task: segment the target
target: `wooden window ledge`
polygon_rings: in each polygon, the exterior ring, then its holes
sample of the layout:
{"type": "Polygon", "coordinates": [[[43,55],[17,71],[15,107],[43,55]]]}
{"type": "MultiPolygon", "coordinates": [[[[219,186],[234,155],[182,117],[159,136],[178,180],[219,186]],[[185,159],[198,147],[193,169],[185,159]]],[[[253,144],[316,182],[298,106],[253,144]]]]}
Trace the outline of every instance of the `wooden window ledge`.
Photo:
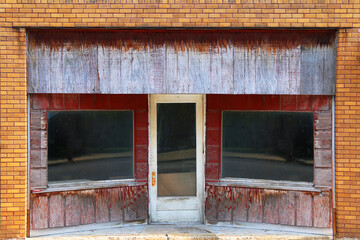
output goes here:
{"type": "Polygon", "coordinates": [[[124,180],[115,180],[97,181],[75,182],[53,183],[49,183],[47,188],[33,188],[31,191],[32,194],[38,193],[62,192],[67,191],[88,190],[104,188],[122,187],[135,186],[140,186],[148,184],[144,182],[136,182],[132,179],[126,179],[124,180]]]}
{"type": "Polygon", "coordinates": [[[331,189],[328,187],[314,187],[314,184],[310,182],[305,182],[285,181],[267,180],[253,179],[231,178],[221,178],[220,182],[208,183],[208,185],[219,186],[237,187],[266,189],[281,190],[300,191],[317,192],[327,191],[331,189]]]}

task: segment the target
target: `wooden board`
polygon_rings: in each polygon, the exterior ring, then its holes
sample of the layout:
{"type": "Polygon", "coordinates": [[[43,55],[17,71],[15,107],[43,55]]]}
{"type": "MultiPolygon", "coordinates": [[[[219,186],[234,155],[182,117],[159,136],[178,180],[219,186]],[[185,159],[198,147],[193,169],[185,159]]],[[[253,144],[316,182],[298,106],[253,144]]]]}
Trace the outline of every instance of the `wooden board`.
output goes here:
{"type": "Polygon", "coordinates": [[[31,219],[31,229],[43,229],[48,228],[48,212],[49,214],[48,207],[48,200],[47,196],[38,196],[40,197],[32,198],[32,204],[31,208],[33,209],[31,219]]]}
{"type": "Polygon", "coordinates": [[[287,192],[283,192],[281,195],[280,199],[279,216],[279,222],[280,224],[289,225],[295,225],[295,210],[296,205],[295,200],[295,193],[291,191],[287,192]]]}
{"type": "Polygon", "coordinates": [[[98,223],[109,222],[109,216],[110,218],[109,210],[110,200],[110,196],[109,189],[100,189],[96,190],[96,203],[95,207],[96,215],[96,222],[98,223]]]}
{"type": "Polygon", "coordinates": [[[65,201],[64,197],[60,194],[55,194],[57,195],[51,195],[49,198],[49,228],[61,227],[65,226],[65,201]]]}
{"type": "Polygon", "coordinates": [[[334,31],[324,31],[314,32],[312,37],[305,37],[302,31],[292,32],[292,38],[286,36],[286,30],[276,37],[273,31],[253,32],[196,32],[188,31],[176,33],[170,31],[160,34],[155,31],[139,32],[114,31],[112,35],[105,31],[91,32],[86,31],[79,37],[76,32],[68,31],[66,37],[73,36],[73,39],[65,39],[62,32],[57,32],[52,36],[36,31],[29,33],[29,48],[27,53],[28,93],[75,93],[140,94],[177,94],[181,93],[198,94],[284,94],[335,95],[336,59],[335,36],[334,31]],[[321,45],[316,38],[323,39],[321,45]],[[57,34],[59,39],[53,39],[57,34]]]}

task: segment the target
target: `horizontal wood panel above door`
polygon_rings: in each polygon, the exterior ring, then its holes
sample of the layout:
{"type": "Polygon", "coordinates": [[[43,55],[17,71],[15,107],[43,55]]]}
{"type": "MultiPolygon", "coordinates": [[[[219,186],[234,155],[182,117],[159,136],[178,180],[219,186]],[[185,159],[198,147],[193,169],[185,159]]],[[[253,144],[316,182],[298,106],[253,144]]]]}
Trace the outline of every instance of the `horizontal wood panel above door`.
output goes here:
{"type": "Polygon", "coordinates": [[[27,57],[28,93],[63,93],[150,94],[176,94],[180,93],[203,94],[274,94],[331,95],[335,94],[336,70],[336,33],[332,31],[254,31],[147,31],[29,31],[27,57]]]}

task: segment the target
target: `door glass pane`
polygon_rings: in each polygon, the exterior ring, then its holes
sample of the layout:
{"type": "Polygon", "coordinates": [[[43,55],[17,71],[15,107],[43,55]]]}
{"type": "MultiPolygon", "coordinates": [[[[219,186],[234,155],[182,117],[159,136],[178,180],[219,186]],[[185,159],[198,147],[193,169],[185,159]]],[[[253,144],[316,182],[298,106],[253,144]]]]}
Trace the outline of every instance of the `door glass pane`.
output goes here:
{"type": "Polygon", "coordinates": [[[157,163],[158,183],[157,188],[158,196],[196,196],[196,112],[195,103],[157,103],[157,163]]]}

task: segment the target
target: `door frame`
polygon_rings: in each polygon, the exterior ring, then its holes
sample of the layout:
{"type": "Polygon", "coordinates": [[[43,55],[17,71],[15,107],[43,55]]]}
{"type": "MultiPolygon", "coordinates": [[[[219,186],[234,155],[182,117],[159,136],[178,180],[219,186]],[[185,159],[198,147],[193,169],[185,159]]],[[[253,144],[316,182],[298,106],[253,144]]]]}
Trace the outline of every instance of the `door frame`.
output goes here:
{"type": "MultiPolygon", "coordinates": [[[[199,219],[196,221],[204,222],[204,213],[205,175],[205,153],[204,149],[205,135],[205,102],[206,98],[205,95],[195,94],[192,95],[188,94],[153,94],[149,96],[149,162],[149,172],[148,176],[149,184],[149,222],[152,223],[162,221],[157,218],[157,143],[157,103],[196,103],[196,169],[198,208],[199,219]]],[[[172,198],[186,201],[186,197],[170,197],[172,198]]]]}

